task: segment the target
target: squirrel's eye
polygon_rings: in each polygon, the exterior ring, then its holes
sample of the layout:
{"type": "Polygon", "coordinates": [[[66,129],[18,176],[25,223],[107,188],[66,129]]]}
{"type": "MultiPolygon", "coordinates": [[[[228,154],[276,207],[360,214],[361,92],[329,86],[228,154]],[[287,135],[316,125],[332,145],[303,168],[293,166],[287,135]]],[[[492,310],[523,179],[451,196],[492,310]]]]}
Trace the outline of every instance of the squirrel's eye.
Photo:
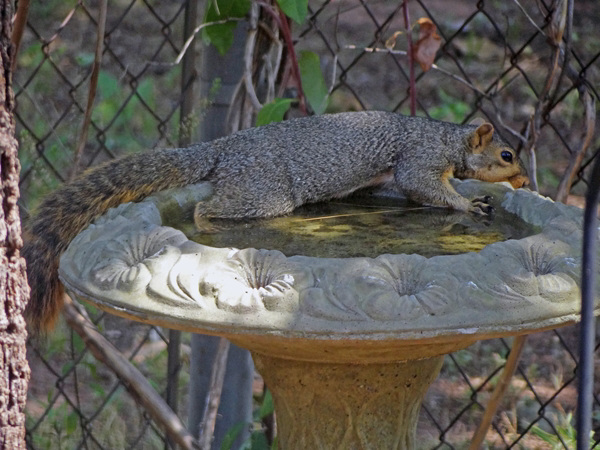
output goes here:
{"type": "Polygon", "coordinates": [[[513,154],[509,151],[505,151],[507,150],[503,151],[502,150],[501,155],[502,159],[506,162],[511,163],[513,162],[513,154]]]}

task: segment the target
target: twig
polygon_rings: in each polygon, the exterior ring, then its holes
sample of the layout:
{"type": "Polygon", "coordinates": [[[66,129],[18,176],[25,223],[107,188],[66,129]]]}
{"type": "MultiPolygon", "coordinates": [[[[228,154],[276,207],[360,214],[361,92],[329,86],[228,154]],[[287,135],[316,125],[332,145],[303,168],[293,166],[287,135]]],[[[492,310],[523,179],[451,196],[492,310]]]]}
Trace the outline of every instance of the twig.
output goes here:
{"type": "Polygon", "coordinates": [[[241,18],[227,18],[229,19],[218,20],[220,21],[206,22],[201,24],[196,27],[192,33],[185,42],[180,52],[173,63],[157,63],[155,64],[168,65],[178,65],[181,61],[195,37],[203,28],[210,26],[224,24],[232,22],[245,20],[241,18]]]}
{"type": "Polygon", "coordinates": [[[530,118],[527,131],[528,140],[524,150],[528,153],[529,163],[528,174],[529,176],[531,189],[538,192],[537,173],[536,142],[539,135],[539,126],[540,128],[539,120],[535,120],[538,115],[538,108],[530,118]]]}
{"type": "Polygon", "coordinates": [[[258,5],[252,4],[251,8],[250,27],[246,40],[244,55],[244,72],[243,77],[246,93],[256,111],[259,111],[262,107],[262,105],[258,98],[253,85],[252,75],[253,71],[253,57],[255,48],[258,22],[258,5]]]}
{"type": "Polygon", "coordinates": [[[16,14],[14,20],[14,25],[12,34],[11,38],[11,42],[14,48],[11,71],[14,73],[16,68],[17,60],[17,55],[19,51],[22,38],[27,22],[29,8],[30,4],[30,0],[19,0],[16,14]]]}
{"type": "Polygon", "coordinates": [[[279,37],[279,28],[272,30],[265,25],[260,21],[259,25],[264,32],[268,35],[271,41],[271,45],[275,46],[274,66],[272,63],[273,58],[268,56],[272,51],[272,50],[263,56],[267,70],[267,82],[268,80],[267,92],[265,102],[267,103],[275,99],[275,86],[281,65],[281,61],[283,53],[283,45],[279,37]]]}
{"type": "Polygon", "coordinates": [[[204,450],[211,448],[211,443],[213,436],[224,380],[227,360],[230,344],[228,340],[224,338],[220,338],[215,358],[212,369],[210,382],[206,404],[200,429],[199,440],[200,448],[204,450]]]}
{"type": "Polygon", "coordinates": [[[465,85],[485,98],[489,100],[491,97],[489,94],[481,90],[466,80],[446,70],[441,68],[437,64],[432,64],[431,68],[436,70],[444,74],[465,85]]]}
{"type": "Polygon", "coordinates": [[[402,50],[397,50],[385,48],[371,47],[359,47],[353,44],[349,44],[342,47],[342,49],[359,50],[368,53],[385,53],[397,55],[403,55],[405,56],[409,54],[406,51],[402,50]]]}
{"type": "Polygon", "coordinates": [[[236,85],[227,113],[227,132],[233,132],[252,126],[254,117],[262,107],[262,103],[267,103],[275,97],[275,85],[280,65],[283,46],[279,38],[279,25],[271,27],[260,18],[265,14],[260,11],[258,3],[252,3],[250,15],[248,36],[245,41],[243,59],[244,64],[242,77],[236,85]],[[256,79],[266,79],[267,83],[266,93],[259,98],[254,85],[256,79]],[[262,43],[265,36],[270,43],[267,51],[262,43]],[[270,56],[274,51],[274,62],[270,56]],[[266,76],[261,76],[266,71],[266,76]]]}
{"type": "Polygon", "coordinates": [[[469,450],[478,450],[483,442],[501,401],[507,389],[510,385],[510,381],[516,369],[528,335],[522,335],[515,337],[511,350],[500,378],[487,405],[482,419],[471,441],[469,450]]]}
{"type": "Polygon", "coordinates": [[[277,7],[280,18],[279,22],[283,37],[287,47],[292,69],[298,86],[299,107],[303,115],[309,115],[306,106],[306,100],[303,88],[297,56],[295,50],[294,44],[292,39],[291,32],[287,18],[281,9],[277,7]]]}
{"type": "Polygon", "coordinates": [[[99,72],[102,60],[107,12],[107,4],[108,0],[102,0],[100,3],[100,8],[98,20],[97,37],[94,61],[90,81],[86,108],[81,132],[76,151],[72,170],[69,178],[72,179],[78,174],[82,156],[86,145],[88,132],[91,121],[92,111],[97,89],[99,72]]]}
{"type": "MultiPolygon", "coordinates": [[[[327,216],[322,216],[303,219],[297,220],[300,222],[316,221],[321,220],[335,219],[345,217],[359,217],[369,215],[380,214],[384,214],[398,212],[405,212],[409,209],[399,208],[393,208],[395,209],[382,210],[367,212],[355,213],[339,214],[327,216]]],[[[414,208],[410,208],[411,211],[418,210],[427,209],[427,207],[418,207],[414,208]]]]}
{"type": "MultiPolygon", "coordinates": [[[[551,63],[542,92],[538,95],[538,102],[532,115],[529,122],[528,137],[528,141],[525,147],[529,157],[529,176],[532,190],[538,191],[537,174],[536,149],[536,144],[540,133],[542,116],[546,113],[550,104],[550,92],[555,82],[560,60],[563,31],[565,22],[564,17],[567,12],[566,8],[554,10],[552,16],[552,23],[563,23],[563,28],[560,30],[554,30],[554,34],[551,37],[551,43],[555,49],[551,63]]],[[[556,89],[558,89],[564,69],[560,73],[558,84],[556,89]]]]}
{"type": "Polygon", "coordinates": [[[408,47],[409,80],[410,113],[414,116],[416,113],[416,84],[414,62],[414,51],[412,37],[412,33],[408,8],[408,0],[403,0],[402,6],[407,37],[408,47]]]}
{"type": "Polygon", "coordinates": [[[529,136],[524,136],[520,133],[511,127],[504,123],[500,110],[494,101],[493,97],[490,97],[491,103],[494,108],[495,113],[494,115],[495,119],[499,122],[503,129],[508,132],[520,141],[524,145],[526,145],[529,136]]]}
{"type": "Polygon", "coordinates": [[[82,3],[82,0],[78,0],[78,1],[74,8],[71,10],[69,12],[65,18],[61,23],[56,31],[54,35],[53,35],[47,40],[45,40],[44,45],[46,47],[56,39],[57,39],[61,32],[67,25],[69,23],[78,7],[80,7],[82,3]]]}
{"type": "Polygon", "coordinates": [[[264,10],[272,16],[281,31],[288,53],[288,57],[291,65],[291,69],[297,84],[298,90],[299,106],[304,116],[308,114],[306,107],[306,101],[302,85],[299,67],[291,32],[287,18],[281,9],[265,2],[261,1],[257,1],[256,3],[264,8],[264,10]]]}
{"type": "MultiPolygon", "coordinates": [[[[563,29],[559,32],[561,42],[563,38],[564,33],[564,49],[560,44],[556,38],[558,36],[550,36],[554,39],[554,43],[563,51],[563,57],[561,70],[555,90],[549,101],[548,107],[554,104],[564,77],[568,73],[571,66],[569,61],[570,57],[572,42],[573,18],[574,0],[558,0],[554,3],[557,8],[553,11],[551,25],[555,28],[559,22],[561,22],[563,29]],[[556,18],[560,15],[563,16],[561,21],[556,18]],[[562,6],[562,13],[559,8],[561,6],[562,6]]],[[[556,33],[556,30],[552,30],[556,33]]]]}
{"type": "Polygon", "coordinates": [[[113,371],[122,382],[127,390],[148,413],[156,423],[163,427],[168,435],[183,449],[200,449],[198,444],[175,413],[170,409],[164,400],[155,390],[140,371],[127,360],[97,329],[86,317],[82,315],[69,297],[65,295],[65,305],[63,311],[64,317],[71,328],[82,338],[87,348],[97,360],[104,364],[113,371]]]}
{"type": "Polygon", "coordinates": [[[524,15],[538,32],[539,32],[544,36],[546,36],[546,34],[536,23],[533,19],[527,12],[523,6],[522,6],[518,0],[513,0],[524,15]]]}
{"type": "Polygon", "coordinates": [[[580,95],[584,105],[585,115],[585,130],[583,134],[583,138],[581,144],[577,150],[570,155],[569,165],[564,172],[558,187],[556,197],[556,201],[565,202],[570,191],[574,179],[581,166],[584,157],[593,140],[595,131],[596,115],[595,98],[591,95],[587,89],[582,87],[583,92],[580,95]]]}

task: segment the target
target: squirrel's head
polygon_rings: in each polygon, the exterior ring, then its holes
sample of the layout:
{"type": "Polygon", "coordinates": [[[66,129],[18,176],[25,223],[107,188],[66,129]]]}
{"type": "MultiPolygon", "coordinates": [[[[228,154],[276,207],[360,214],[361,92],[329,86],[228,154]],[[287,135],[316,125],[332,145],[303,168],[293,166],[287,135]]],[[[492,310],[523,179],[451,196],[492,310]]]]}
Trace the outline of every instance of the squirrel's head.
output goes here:
{"type": "Polygon", "coordinates": [[[529,184],[529,178],[525,166],[513,149],[508,146],[504,141],[494,136],[494,127],[489,123],[483,123],[471,132],[467,138],[467,142],[468,152],[466,160],[467,169],[465,178],[468,177],[490,182],[496,182],[507,181],[516,189],[529,184]]]}

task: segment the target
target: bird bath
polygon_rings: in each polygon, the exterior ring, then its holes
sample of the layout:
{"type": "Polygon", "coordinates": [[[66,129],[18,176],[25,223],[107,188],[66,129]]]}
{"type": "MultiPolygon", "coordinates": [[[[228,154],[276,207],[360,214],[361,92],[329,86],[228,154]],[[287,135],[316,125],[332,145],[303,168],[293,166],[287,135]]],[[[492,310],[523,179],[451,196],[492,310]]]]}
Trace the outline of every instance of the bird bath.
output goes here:
{"type": "Polygon", "coordinates": [[[445,354],[464,348],[478,340],[529,333],[577,322],[580,302],[579,284],[582,214],[578,209],[553,202],[526,190],[514,190],[504,185],[469,181],[457,183],[457,191],[468,197],[492,195],[497,212],[493,220],[442,210],[414,207],[398,210],[397,203],[371,199],[367,208],[355,202],[307,207],[290,217],[240,223],[216,222],[224,231],[215,234],[194,236],[192,226],[186,226],[194,203],[211,194],[207,183],[158,194],[136,204],[125,204],[106,213],[72,242],[60,263],[60,277],[73,294],[119,316],[176,329],[223,336],[252,352],[255,364],[272,391],[276,407],[280,448],[415,448],[416,422],[424,394],[439,372],[445,354]],[[165,225],[176,225],[203,244],[190,240],[183,232],[165,225]]]}

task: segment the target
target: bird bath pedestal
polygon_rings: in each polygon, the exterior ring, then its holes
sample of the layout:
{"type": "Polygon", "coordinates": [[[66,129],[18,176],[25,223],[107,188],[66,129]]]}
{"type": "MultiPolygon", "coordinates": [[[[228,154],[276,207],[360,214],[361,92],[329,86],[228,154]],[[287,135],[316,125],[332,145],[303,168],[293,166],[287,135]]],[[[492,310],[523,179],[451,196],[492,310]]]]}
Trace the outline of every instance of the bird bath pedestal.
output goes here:
{"type": "Polygon", "coordinates": [[[461,182],[457,188],[466,197],[493,195],[500,231],[491,229],[485,220],[474,220],[472,216],[437,210],[419,210],[434,217],[425,225],[425,216],[416,217],[422,228],[442,230],[434,237],[428,235],[423,239],[435,246],[419,256],[413,235],[410,225],[403,223],[405,212],[376,211],[343,213],[335,224],[302,216],[241,224],[246,231],[229,233],[256,240],[248,246],[267,246],[272,250],[236,249],[217,241],[228,233],[204,236],[213,246],[192,242],[184,233],[169,226],[187,220],[193,204],[210,194],[210,185],[202,184],[159,194],[137,204],[126,204],[108,212],[74,240],[61,260],[60,275],[67,288],[76,295],[120,316],[180,330],[223,336],[252,352],[257,368],[272,391],[276,407],[280,448],[407,449],[416,448],[416,423],[424,393],[440,371],[443,355],[466,347],[478,340],[529,333],[575,322],[579,317],[579,283],[582,214],[577,209],[556,203],[528,191],[512,189],[500,184],[461,182]],[[279,235],[281,245],[265,243],[257,228],[279,235]],[[341,258],[337,238],[344,235],[353,243],[341,258]],[[305,234],[306,241],[298,245],[316,257],[293,249],[295,237],[305,234]],[[352,234],[361,226],[367,243],[352,234]],[[486,244],[490,234],[502,242],[486,244]],[[522,223],[514,228],[503,229],[505,223],[522,223]],[[451,237],[456,229],[463,230],[458,238],[451,237]],[[362,217],[362,226],[354,223],[356,217],[362,217]],[[389,236],[377,235],[383,228],[389,236]]]}

